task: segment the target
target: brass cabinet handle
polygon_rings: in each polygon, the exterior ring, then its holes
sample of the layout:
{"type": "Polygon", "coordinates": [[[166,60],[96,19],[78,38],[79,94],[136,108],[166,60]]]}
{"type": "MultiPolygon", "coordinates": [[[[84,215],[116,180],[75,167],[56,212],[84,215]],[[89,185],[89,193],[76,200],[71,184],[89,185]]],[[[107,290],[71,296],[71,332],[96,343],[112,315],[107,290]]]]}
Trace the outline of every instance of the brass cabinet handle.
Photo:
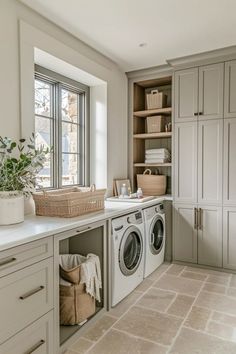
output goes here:
{"type": "Polygon", "coordinates": [[[198,116],[198,112],[196,112],[195,111],[194,116],[198,116]]]}
{"type": "Polygon", "coordinates": [[[0,260],[0,266],[3,266],[13,262],[17,260],[16,259],[15,257],[10,257],[0,260]]]}
{"type": "Polygon", "coordinates": [[[33,353],[40,347],[45,343],[45,340],[41,340],[33,346],[30,350],[25,353],[26,354],[31,354],[33,353]]]}
{"type": "Polygon", "coordinates": [[[35,294],[44,289],[44,286],[39,286],[39,287],[30,291],[19,297],[19,299],[24,300],[29,297],[35,294]]]}
{"type": "Polygon", "coordinates": [[[202,222],[202,208],[199,208],[198,217],[199,215],[198,222],[198,226],[201,231],[203,227],[202,222]]]}
{"type": "Polygon", "coordinates": [[[199,115],[203,115],[203,112],[199,112],[199,115]]]}
{"type": "Polygon", "coordinates": [[[198,222],[197,224],[198,219],[197,221],[198,217],[197,216],[198,210],[195,206],[194,211],[194,229],[197,229],[198,227],[198,222]]]}

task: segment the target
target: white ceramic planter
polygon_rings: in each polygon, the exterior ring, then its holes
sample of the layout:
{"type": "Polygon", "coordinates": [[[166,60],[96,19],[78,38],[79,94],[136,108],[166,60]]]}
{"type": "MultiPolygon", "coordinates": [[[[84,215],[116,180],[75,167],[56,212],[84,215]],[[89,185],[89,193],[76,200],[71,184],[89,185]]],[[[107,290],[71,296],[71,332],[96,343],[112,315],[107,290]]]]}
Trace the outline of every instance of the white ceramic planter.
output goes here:
{"type": "Polygon", "coordinates": [[[0,225],[8,225],[23,222],[24,220],[24,197],[21,192],[16,191],[12,191],[10,192],[0,192],[0,225]]]}

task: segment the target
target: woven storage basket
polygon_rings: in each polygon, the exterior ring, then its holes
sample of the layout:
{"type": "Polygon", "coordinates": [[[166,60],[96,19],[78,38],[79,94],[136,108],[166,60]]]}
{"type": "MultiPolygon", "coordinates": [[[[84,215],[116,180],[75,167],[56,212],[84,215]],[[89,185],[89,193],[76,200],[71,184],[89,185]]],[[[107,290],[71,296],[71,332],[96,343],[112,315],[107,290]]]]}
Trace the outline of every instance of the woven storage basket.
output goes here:
{"type": "Polygon", "coordinates": [[[72,217],[83,215],[91,212],[98,211],[104,209],[105,189],[97,190],[94,185],[89,188],[77,188],[77,187],[65,189],[62,189],[51,191],[36,192],[33,196],[35,203],[35,207],[36,215],[45,216],[72,217]]]}
{"type": "Polygon", "coordinates": [[[163,116],[150,116],[146,118],[146,129],[147,133],[156,133],[163,132],[165,131],[165,127],[170,121],[171,120],[167,117],[163,116]]]}
{"type": "Polygon", "coordinates": [[[167,95],[161,92],[158,92],[158,90],[152,90],[151,93],[147,94],[146,95],[147,109],[157,109],[161,108],[166,107],[167,101],[167,95]]]}
{"type": "Polygon", "coordinates": [[[164,195],[166,192],[167,181],[167,177],[164,175],[152,175],[150,169],[146,169],[143,174],[137,174],[137,182],[138,188],[141,188],[144,196],[155,196],[164,195]]]}

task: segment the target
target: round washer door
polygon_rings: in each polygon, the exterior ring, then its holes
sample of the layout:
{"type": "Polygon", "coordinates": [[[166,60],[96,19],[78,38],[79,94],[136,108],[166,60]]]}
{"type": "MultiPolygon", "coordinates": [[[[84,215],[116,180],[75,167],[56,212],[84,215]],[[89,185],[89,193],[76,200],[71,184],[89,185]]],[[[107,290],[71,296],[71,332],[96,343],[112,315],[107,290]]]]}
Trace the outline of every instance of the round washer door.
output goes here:
{"type": "Polygon", "coordinates": [[[164,232],[165,228],[164,224],[164,220],[161,216],[157,215],[152,222],[150,228],[150,236],[149,243],[151,252],[155,255],[159,254],[163,247],[164,243],[164,232]]]}
{"type": "Polygon", "coordinates": [[[123,236],[121,240],[119,251],[119,261],[120,269],[123,274],[127,276],[134,274],[137,269],[138,268],[143,255],[143,242],[142,235],[138,228],[134,226],[130,226],[126,231],[123,236]]]}

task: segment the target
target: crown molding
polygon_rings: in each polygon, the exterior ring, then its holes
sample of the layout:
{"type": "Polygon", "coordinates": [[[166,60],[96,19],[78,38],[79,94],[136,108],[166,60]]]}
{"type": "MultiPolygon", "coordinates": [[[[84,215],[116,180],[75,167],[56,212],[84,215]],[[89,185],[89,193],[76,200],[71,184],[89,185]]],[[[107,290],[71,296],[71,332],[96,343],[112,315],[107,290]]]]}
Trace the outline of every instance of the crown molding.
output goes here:
{"type": "Polygon", "coordinates": [[[131,79],[135,81],[136,78],[138,81],[150,79],[153,77],[158,78],[158,77],[171,76],[173,72],[173,68],[168,64],[166,64],[162,65],[153,67],[136,70],[134,71],[126,72],[128,79],[131,79]]]}

